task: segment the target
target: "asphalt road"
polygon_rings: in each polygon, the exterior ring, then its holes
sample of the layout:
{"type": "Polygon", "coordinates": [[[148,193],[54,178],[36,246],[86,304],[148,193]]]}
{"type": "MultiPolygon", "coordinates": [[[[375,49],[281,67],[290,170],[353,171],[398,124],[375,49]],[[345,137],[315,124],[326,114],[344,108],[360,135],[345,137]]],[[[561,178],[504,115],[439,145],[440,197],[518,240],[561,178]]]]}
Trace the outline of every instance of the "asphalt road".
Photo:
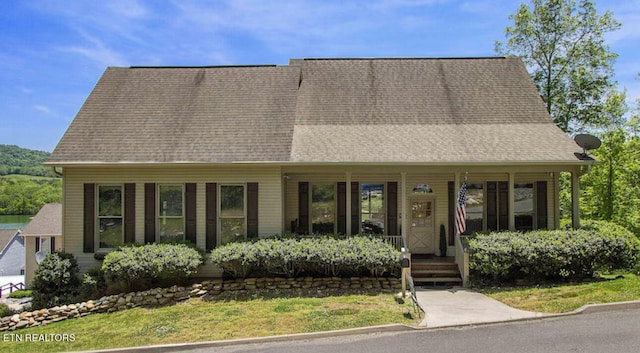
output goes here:
{"type": "Polygon", "coordinates": [[[185,350],[184,353],[239,353],[243,352],[252,353],[266,352],[281,353],[295,352],[312,353],[339,353],[343,352],[364,353],[390,352],[409,353],[487,353],[510,352],[525,353],[542,352],[546,353],[565,352],[604,353],[608,352],[623,353],[640,352],[640,309],[632,310],[615,310],[597,313],[558,317],[515,323],[507,323],[472,327],[348,336],[298,341],[251,344],[191,350],[185,350]]]}

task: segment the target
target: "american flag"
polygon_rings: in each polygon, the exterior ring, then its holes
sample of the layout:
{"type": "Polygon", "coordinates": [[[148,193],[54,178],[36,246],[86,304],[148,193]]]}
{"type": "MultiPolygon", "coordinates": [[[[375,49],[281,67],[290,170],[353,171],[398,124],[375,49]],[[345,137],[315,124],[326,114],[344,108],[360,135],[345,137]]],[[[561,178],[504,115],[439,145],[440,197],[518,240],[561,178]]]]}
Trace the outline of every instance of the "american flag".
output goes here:
{"type": "Polygon", "coordinates": [[[455,221],[456,227],[456,235],[462,234],[466,229],[466,203],[467,181],[467,177],[465,176],[463,184],[460,189],[456,207],[456,217],[455,221]]]}

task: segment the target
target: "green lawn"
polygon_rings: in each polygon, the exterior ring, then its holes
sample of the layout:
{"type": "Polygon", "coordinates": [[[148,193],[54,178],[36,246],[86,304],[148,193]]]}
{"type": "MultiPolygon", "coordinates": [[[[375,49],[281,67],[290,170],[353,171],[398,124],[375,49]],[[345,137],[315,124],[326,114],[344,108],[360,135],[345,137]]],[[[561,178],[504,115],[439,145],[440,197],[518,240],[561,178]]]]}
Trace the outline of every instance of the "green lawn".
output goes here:
{"type": "Polygon", "coordinates": [[[56,343],[10,342],[0,339],[0,352],[51,352],[98,349],[244,338],[342,329],[395,323],[418,324],[415,320],[404,316],[413,310],[409,301],[398,305],[392,293],[370,295],[348,295],[318,298],[312,297],[277,298],[266,296],[251,298],[242,298],[211,302],[194,299],[175,306],[152,309],[139,308],[108,314],[98,314],[38,327],[10,332],[18,334],[68,334],[74,336],[75,342],[56,343]]]}
{"type": "Polygon", "coordinates": [[[529,311],[549,313],[558,313],[569,312],[587,304],[593,304],[640,300],[640,277],[633,274],[623,274],[625,275],[581,284],[552,285],[530,288],[495,288],[482,290],[483,293],[512,307],[529,311]]]}

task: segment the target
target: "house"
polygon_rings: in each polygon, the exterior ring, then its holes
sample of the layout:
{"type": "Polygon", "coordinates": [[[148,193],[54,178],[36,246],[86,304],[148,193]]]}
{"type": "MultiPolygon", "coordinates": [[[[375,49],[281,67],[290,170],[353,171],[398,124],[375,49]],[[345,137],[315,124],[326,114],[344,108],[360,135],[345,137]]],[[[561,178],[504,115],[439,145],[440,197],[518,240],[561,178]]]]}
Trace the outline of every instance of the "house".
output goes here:
{"type": "Polygon", "coordinates": [[[281,232],[354,234],[368,231],[403,240],[413,254],[452,255],[463,270],[463,258],[453,230],[456,195],[465,177],[468,181],[467,231],[555,228],[559,225],[559,172],[573,172],[574,220],[577,224],[578,175],[591,162],[580,156],[581,149],[553,123],[520,58],[381,59],[292,59],[287,66],[153,67],[107,68],[46,164],[63,176],[64,201],[63,208],[64,249],[76,255],[82,270],[99,266],[105,253],[123,244],[186,239],[207,250],[237,240],[267,236],[281,232]],[[440,226],[445,228],[444,254],[440,251],[440,226]]]}
{"type": "Polygon", "coordinates": [[[38,265],[36,261],[36,253],[40,252],[43,256],[55,251],[62,250],[63,246],[62,235],[62,204],[45,204],[27,225],[21,235],[24,240],[23,260],[25,271],[25,283],[28,287],[32,282],[33,278],[38,265]]]}
{"type": "Polygon", "coordinates": [[[10,276],[23,275],[25,269],[24,242],[20,236],[20,229],[0,229],[0,276],[10,276]]]}

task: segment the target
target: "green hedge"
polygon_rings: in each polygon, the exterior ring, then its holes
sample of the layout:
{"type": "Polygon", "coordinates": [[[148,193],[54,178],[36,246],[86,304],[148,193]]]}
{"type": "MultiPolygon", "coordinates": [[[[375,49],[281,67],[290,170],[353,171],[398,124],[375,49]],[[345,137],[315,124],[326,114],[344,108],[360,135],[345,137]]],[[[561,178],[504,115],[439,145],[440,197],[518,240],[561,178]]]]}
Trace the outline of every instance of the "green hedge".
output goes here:
{"type": "Polygon", "coordinates": [[[319,236],[303,238],[270,238],[262,239],[252,242],[230,243],[215,249],[211,252],[210,262],[215,265],[221,267],[227,275],[236,278],[243,278],[251,276],[282,276],[286,277],[307,276],[336,276],[340,277],[359,276],[373,276],[396,275],[399,269],[399,252],[392,246],[384,242],[381,238],[366,236],[357,236],[342,238],[331,236],[319,236]]]}
{"type": "Polygon", "coordinates": [[[117,292],[123,290],[137,290],[166,285],[181,284],[185,283],[189,276],[195,273],[204,260],[197,250],[184,244],[153,243],[141,246],[132,246],[122,247],[117,251],[110,252],[106,255],[101,268],[108,287],[108,292],[117,292]]]}
{"type": "Polygon", "coordinates": [[[470,270],[482,280],[490,280],[500,282],[524,279],[529,280],[551,280],[563,278],[590,277],[597,271],[632,268],[638,261],[640,242],[629,230],[614,224],[605,222],[586,222],[581,229],[543,230],[524,233],[516,232],[501,232],[477,235],[468,240],[470,256],[470,270]]]}

